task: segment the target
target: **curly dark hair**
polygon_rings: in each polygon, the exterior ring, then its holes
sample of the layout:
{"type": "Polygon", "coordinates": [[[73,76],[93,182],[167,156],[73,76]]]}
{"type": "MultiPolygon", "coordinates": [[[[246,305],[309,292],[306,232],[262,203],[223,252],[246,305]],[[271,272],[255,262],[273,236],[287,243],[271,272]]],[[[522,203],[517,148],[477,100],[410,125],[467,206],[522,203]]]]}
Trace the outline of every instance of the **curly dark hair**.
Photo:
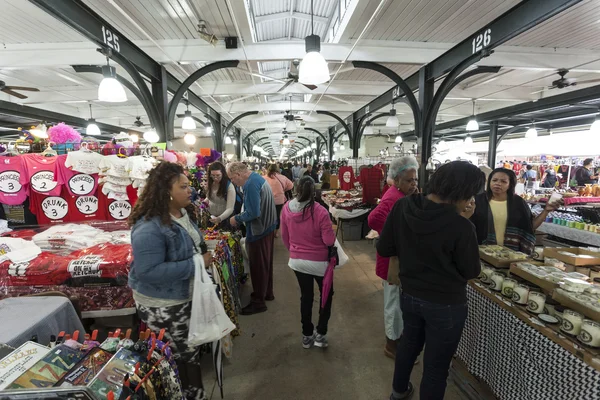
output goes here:
{"type": "Polygon", "coordinates": [[[211,197],[212,193],[212,186],[214,182],[213,178],[210,176],[211,171],[221,171],[222,177],[219,187],[217,191],[217,196],[220,197],[225,198],[227,193],[228,188],[228,184],[230,180],[227,174],[225,166],[220,162],[217,161],[210,164],[208,168],[207,174],[208,178],[208,191],[207,196],[211,197]]]}
{"type": "MultiPolygon", "coordinates": [[[[170,197],[169,192],[172,186],[180,177],[185,172],[181,165],[165,161],[163,161],[150,171],[145,187],[136,203],[128,221],[131,227],[142,218],[149,219],[156,217],[160,217],[162,223],[166,225],[171,225],[172,221],[169,209],[170,197]]],[[[191,220],[196,223],[197,221],[195,208],[191,203],[186,209],[191,220]]]]}
{"type": "Polygon", "coordinates": [[[477,167],[465,161],[455,161],[442,165],[431,177],[427,187],[427,193],[437,195],[442,199],[448,201],[453,204],[459,201],[467,200],[482,191],[485,181],[485,174],[477,167]]]}

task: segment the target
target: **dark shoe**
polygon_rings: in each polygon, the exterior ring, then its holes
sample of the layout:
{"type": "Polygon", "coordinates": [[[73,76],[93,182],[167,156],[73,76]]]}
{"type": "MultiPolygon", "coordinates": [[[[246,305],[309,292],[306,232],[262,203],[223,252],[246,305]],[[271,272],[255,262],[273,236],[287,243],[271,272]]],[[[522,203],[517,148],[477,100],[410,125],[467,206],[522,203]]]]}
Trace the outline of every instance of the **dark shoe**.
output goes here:
{"type": "Polygon", "coordinates": [[[390,339],[386,337],[386,344],[384,348],[384,353],[387,357],[395,360],[396,354],[396,349],[397,345],[396,341],[390,339]]]}
{"type": "Polygon", "coordinates": [[[407,391],[403,393],[398,396],[394,396],[394,394],[393,393],[390,397],[390,400],[407,400],[411,398],[414,392],[414,389],[412,383],[409,382],[407,391]]]}
{"type": "Polygon", "coordinates": [[[268,310],[266,306],[262,307],[257,307],[252,304],[249,304],[249,305],[243,308],[241,312],[242,315],[251,315],[264,312],[268,310]]]}
{"type": "Polygon", "coordinates": [[[267,301],[271,301],[275,300],[275,298],[272,294],[272,296],[266,296],[265,299],[267,301]]]}

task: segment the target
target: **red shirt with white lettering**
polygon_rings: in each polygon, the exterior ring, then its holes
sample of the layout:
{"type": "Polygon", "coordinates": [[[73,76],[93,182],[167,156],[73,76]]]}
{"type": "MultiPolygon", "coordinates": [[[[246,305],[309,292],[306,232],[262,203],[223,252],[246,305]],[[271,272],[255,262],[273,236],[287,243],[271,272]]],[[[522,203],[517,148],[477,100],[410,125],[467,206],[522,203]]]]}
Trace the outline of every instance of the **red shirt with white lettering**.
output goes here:
{"type": "Polygon", "coordinates": [[[126,221],[130,215],[133,207],[130,201],[124,200],[119,200],[109,199],[100,189],[98,192],[99,205],[99,209],[106,213],[106,220],[111,221],[126,221]]]}
{"type": "Polygon", "coordinates": [[[24,168],[24,173],[20,177],[20,183],[23,185],[28,184],[33,192],[48,196],[60,196],[62,186],[55,179],[54,170],[55,172],[55,164],[58,160],[58,156],[47,156],[33,153],[35,154],[25,154],[21,156],[23,160],[24,168]]]}
{"type": "Polygon", "coordinates": [[[107,219],[106,214],[106,210],[100,207],[100,202],[97,196],[72,196],[66,191],[63,193],[68,204],[69,212],[69,217],[71,222],[80,222],[96,220],[101,220],[103,221],[107,219]]]}
{"type": "Polygon", "coordinates": [[[21,176],[24,175],[24,166],[22,158],[19,156],[2,156],[0,159],[0,203],[11,205],[19,205],[23,203],[29,194],[29,185],[21,183],[21,176]]]}
{"type": "Polygon", "coordinates": [[[60,223],[70,222],[69,205],[66,199],[68,193],[65,189],[63,196],[52,196],[41,194],[33,190],[30,192],[30,211],[35,215],[39,225],[44,225],[60,223]]]}
{"type": "Polygon", "coordinates": [[[55,165],[54,177],[58,184],[65,186],[71,196],[94,196],[96,193],[98,185],[98,174],[88,174],[75,171],[65,166],[67,155],[59,155],[55,165]]]}

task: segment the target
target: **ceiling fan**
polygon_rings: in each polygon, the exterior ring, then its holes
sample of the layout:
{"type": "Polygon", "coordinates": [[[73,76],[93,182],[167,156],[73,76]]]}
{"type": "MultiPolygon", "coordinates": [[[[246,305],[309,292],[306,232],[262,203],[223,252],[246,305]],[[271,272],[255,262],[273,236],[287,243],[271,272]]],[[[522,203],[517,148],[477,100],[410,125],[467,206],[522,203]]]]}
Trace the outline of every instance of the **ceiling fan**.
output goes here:
{"type": "Polygon", "coordinates": [[[551,86],[550,86],[539,91],[533,92],[530,94],[535,94],[540,93],[548,89],[561,89],[579,84],[586,84],[600,82],[600,79],[595,79],[583,81],[578,82],[576,78],[567,78],[566,75],[570,70],[562,68],[557,70],[557,72],[560,78],[552,82],[551,86]]]}
{"type": "Polygon", "coordinates": [[[1,91],[9,95],[14,96],[21,99],[25,99],[29,97],[27,96],[26,96],[15,91],[15,90],[24,91],[28,91],[39,92],[38,88],[29,87],[17,86],[7,86],[5,82],[0,80],[0,91],[1,91]]]}
{"type": "Polygon", "coordinates": [[[145,123],[141,121],[141,116],[136,116],[136,120],[133,122],[132,126],[134,126],[138,128],[140,128],[146,125],[145,123]]]}

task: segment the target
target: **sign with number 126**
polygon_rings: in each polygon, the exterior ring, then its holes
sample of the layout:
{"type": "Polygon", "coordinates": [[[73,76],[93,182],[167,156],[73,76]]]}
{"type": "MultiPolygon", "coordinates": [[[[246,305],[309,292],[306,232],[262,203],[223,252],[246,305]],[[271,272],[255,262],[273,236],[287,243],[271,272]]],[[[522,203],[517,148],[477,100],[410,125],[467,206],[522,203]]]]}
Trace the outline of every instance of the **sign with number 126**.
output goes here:
{"type": "Polygon", "coordinates": [[[473,39],[472,44],[472,52],[473,54],[477,52],[490,45],[491,41],[491,29],[488,29],[483,32],[479,34],[473,39]]]}

